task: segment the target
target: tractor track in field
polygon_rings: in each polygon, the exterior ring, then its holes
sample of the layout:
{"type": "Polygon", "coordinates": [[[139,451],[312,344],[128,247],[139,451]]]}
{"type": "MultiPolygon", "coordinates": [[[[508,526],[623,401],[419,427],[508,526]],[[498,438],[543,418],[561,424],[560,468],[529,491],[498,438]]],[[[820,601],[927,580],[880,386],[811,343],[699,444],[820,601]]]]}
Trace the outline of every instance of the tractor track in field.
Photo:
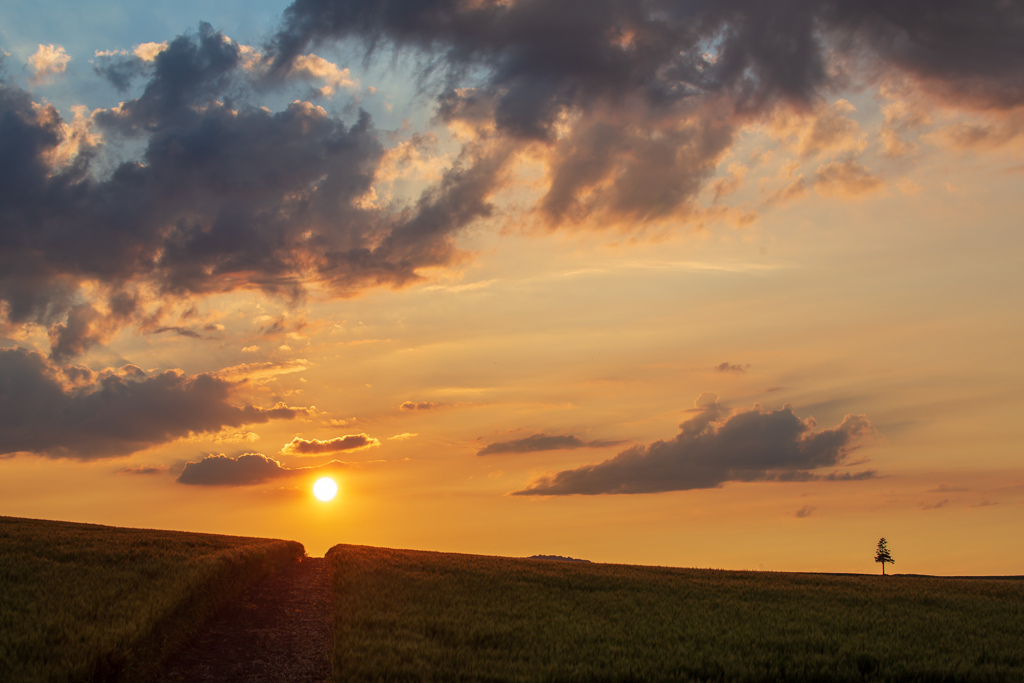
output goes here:
{"type": "Polygon", "coordinates": [[[329,577],[325,558],[307,558],[245,590],[237,599],[220,611],[180,649],[165,662],[157,679],[161,683],[199,683],[203,682],[234,683],[325,683],[331,676],[330,658],[332,639],[329,577]]]}

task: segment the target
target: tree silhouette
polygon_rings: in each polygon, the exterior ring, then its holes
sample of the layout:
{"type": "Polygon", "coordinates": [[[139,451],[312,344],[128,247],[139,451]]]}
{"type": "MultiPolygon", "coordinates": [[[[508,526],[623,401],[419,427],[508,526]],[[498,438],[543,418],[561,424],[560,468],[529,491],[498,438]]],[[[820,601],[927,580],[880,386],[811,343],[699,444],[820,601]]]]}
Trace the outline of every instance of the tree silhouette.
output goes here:
{"type": "Polygon", "coordinates": [[[895,562],[892,558],[888,548],[886,539],[883,536],[878,543],[876,551],[875,561],[882,564],[882,572],[885,576],[885,564],[888,563],[894,564],[895,562]]]}

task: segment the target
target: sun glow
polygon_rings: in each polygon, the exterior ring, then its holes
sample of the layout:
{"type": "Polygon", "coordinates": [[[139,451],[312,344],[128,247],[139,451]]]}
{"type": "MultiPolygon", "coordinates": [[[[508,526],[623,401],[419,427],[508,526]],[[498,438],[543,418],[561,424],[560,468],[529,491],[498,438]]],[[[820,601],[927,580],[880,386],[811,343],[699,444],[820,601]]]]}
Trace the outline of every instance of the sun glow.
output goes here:
{"type": "Polygon", "coordinates": [[[322,477],[315,482],[313,486],[313,493],[315,497],[321,501],[326,502],[334,499],[338,491],[338,487],[335,481],[329,477],[322,477]]]}

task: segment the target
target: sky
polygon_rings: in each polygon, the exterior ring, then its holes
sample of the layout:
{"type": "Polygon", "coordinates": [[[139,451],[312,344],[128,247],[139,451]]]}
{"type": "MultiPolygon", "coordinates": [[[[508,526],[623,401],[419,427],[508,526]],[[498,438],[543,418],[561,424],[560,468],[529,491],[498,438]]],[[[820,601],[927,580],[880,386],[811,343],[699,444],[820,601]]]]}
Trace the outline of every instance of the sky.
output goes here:
{"type": "Polygon", "coordinates": [[[1024,336],[1024,5],[1017,1],[691,0],[313,0],[200,2],[51,1],[0,7],[0,515],[294,539],[315,556],[340,543],[512,556],[559,555],[616,563],[781,571],[876,572],[874,545],[887,537],[897,573],[984,575],[1024,574],[1024,364],[1020,361],[1024,336]],[[326,504],[312,497],[311,484],[322,475],[337,479],[339,496],[326,504]]]}

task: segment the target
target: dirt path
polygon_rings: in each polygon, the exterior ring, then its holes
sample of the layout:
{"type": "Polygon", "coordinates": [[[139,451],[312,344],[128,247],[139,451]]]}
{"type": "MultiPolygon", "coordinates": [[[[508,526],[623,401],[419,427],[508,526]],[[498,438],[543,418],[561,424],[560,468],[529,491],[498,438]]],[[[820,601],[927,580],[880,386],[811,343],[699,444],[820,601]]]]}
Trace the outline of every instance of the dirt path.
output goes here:
{"type": "Polygon", "coordinates": [[[267,579],[241,595],[237,601],[217,614],[207,627],[166,663],[159,678],[160,683],[203,682],[245,683],[252,682],[323,683],[329,679],[331,642],[329,584],[326,564],[323,558],[306,558],[287,570],[267,579]]]}

